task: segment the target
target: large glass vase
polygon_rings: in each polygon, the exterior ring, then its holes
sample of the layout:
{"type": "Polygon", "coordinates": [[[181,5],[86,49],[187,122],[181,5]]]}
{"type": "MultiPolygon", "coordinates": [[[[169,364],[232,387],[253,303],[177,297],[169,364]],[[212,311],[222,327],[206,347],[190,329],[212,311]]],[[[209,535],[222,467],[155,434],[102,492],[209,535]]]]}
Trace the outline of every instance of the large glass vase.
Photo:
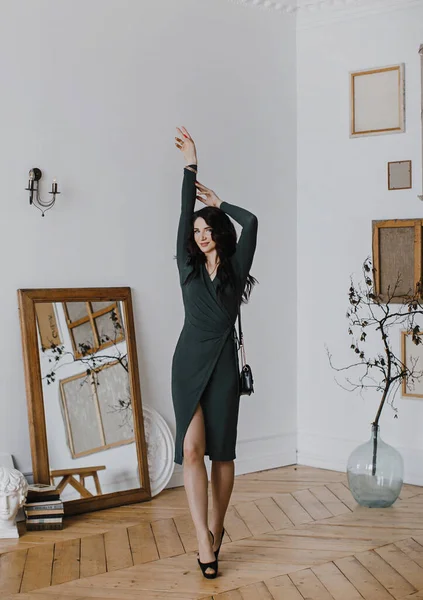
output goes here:
{"type": "Polygon", "coordinates": [[[397,450],[383,441],[380,436],[379,427],[373,424],[370,440],[356,448],[349,457],[347,468],[348,481],[350,490],[354,498],[360,505],[372,508],[383,508],[391,506],[398,498],[403,484],[404,468],[402,456],[397,450]]]}

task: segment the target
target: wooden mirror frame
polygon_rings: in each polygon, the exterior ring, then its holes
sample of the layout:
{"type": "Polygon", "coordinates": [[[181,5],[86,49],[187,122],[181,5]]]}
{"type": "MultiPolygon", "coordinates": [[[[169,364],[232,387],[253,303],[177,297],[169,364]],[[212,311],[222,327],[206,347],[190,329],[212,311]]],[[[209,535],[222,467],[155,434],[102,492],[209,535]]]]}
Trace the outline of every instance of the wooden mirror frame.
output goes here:
{"type": "Polygon", "coordinates": [[[30,440],[34,482],[50,484],[50,476],[48,447],[38,341],[35,304],[50,302],[89,302],[114,300],[122,302],[127,334],[127,349],[129,361],[129,377],[133,410],[133,418],[140,487],[91,497],[64,501],[65,515],[76,514],[150,500],[151,495],[141,396],[132,303],[131,289],[127,287],[79,288],[23,289],[18,290],[18,296],[26,386],[30,440]]]}

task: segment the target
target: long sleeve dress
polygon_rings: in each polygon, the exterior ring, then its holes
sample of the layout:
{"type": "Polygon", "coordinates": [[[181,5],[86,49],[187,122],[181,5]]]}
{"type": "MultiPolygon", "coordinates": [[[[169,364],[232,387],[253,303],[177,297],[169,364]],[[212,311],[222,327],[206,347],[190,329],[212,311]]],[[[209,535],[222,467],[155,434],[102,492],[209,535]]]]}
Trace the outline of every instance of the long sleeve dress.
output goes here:
{"type": "MultiPolygon", "coordinates": [[[[187,264],[188,258],[187,244],[193,228],[193,215],[197,192],[195,184],[197,174],[185,168],[182,189],[182,204],[177,239],[177,260],[185,312],[184,324],[174,354],[172,364],[172,396],[176,419],[175,462],[179,464],[183,463],[183,443],[186,432],[197,407],[200,402],[204,416],[206,444],[205,454],[212,460],[227,461],[235,458],[239,402],[239,367],[234,324],[237,316],[240,300],[239,294],[228,286],[222,296],[217,295],[218,274],[212,281],[205,266],[201,268],[200,275],[185,283],[193,267],[187,264]]],[[[258,222],[256,216],[244,209],[222,201],[220,208],[243,227],[232,262],[239,289],[243,289],[251,267],[256,246],[258,222]]]]}

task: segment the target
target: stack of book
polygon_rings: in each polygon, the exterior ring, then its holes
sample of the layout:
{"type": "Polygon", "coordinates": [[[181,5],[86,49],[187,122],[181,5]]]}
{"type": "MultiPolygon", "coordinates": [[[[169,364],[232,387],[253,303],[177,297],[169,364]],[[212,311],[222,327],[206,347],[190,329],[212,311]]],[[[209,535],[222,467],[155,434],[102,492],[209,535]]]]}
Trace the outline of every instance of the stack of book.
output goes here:
{"type": "Polygon", "coordinates": [[[55,529],[63,529],[63,521],[64,509],[59,493],[54,485],[38,484],[33,484],[28,486],[28,492],[24,509],[26,520],[26,527],[27,531],[33,531],[55,529]]]}

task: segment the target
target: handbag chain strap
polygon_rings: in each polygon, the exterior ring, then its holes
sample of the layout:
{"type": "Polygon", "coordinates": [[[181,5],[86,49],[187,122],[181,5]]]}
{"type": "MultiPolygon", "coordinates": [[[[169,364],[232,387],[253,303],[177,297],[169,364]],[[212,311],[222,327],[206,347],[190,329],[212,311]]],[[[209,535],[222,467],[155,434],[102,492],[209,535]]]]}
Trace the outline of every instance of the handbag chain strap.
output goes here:
{"type": "Polygon", "coordinates": [[[239,305],[238,314],[238,328],[239,348],[241,353],[241,357],[242,367],[244,368],[247,364],[245,351],[243,334],[241,320],[241,308],[239,305]]]}

